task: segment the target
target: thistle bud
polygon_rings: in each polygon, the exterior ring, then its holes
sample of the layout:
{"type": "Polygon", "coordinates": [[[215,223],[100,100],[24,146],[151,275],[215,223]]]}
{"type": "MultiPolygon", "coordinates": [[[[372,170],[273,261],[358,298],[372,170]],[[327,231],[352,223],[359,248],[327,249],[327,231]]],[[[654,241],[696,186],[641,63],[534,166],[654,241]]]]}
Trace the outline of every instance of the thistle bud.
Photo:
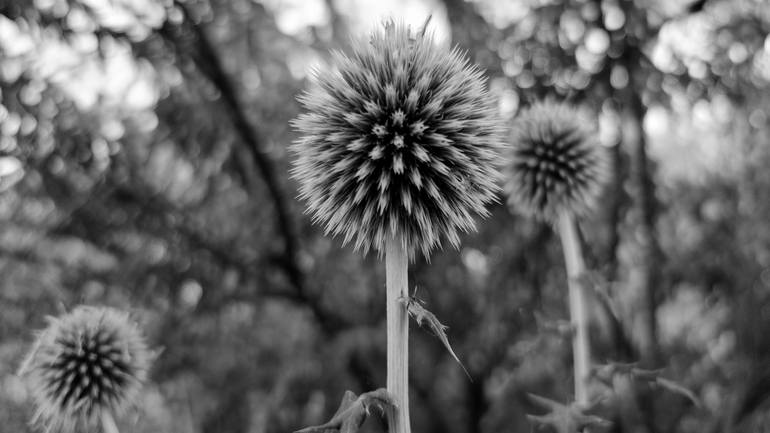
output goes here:
{"type": "Polygon", "coordinates": [[[387,238],[395,235],[412,258],[417,250],[427,255],[445,242],[458,246],[460,233],[474,229],[473,214],[487,215],[485,205],[494,200],[497,187],[501,128],[494,102],[486,90],[484,74],[456,49],[440,48],[425,32],[414,34],[404,25],[389,23],[366,40],[354,41],[350,54],[333,53],[332,69],[315,71],[313,87],[298,98],[307,112],[297,117],[292,125],[303,135],[291,146],[296,158],[293,162],[292,176],[299,181],[300,197],[305,200],[315,222],[324,224],[326,233],[342,237],[344,244],[353,240],[356,250],[375,249],[383,253],[387,238]]]}
{"type": "Polygon", "coordinates": [[[88,431],[96,425],[104,410],[112,414],[121,414],[133,402],[147,373],[152,358],[139,328],[126,313],[110,308],[79,306],[71,312],[56,318],[51,317],[47,328],[39,332],[34,347],[25,362],[20,373],[26,377],[36,409],[33,422],[39,423],[49,432],[63,432],[88,431]]]}
{"type": "Polygon", "coordinates": [[[528,214],[553,222],[560,212],[566,211],[574,215],[583,215],[592,209],[608,177],[607,151],[600,144],[589,123],[582,121],[579,111],[566,104],[548,101],[536,103],[521,113],[514,121],[509,161],[505,173],[506,177],[505,190],[509,197],[509,206],[528,214]]]}

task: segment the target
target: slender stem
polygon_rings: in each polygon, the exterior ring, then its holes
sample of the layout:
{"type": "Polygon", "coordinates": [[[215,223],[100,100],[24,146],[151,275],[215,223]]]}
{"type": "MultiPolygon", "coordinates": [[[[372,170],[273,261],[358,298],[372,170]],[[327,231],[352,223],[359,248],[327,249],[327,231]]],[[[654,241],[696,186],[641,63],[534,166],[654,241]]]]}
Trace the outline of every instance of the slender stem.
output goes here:
{"type": "Polygon", "coordinates": [[[117,426],[110,412],[105,410],[101,412],[101,420],[103,429],[103,433],[119,433],[117,426]]]}
{"type": "Polygon", "coordinates": [[[388,416],[389,433],[410,433],[408,388],[408,335],[409,327],[407,311],[400,298],[408,296],[408,264],[406,251],[400,241],[393,237],[388,240],[386,246],[386,284],[387,350],[387,389],[395,401],[397,407],[395,411],[389,411],[388,416]]]}
{"type": "Polygon", "coordinates": [[[585,270],[585,266],[581,250],[574,218],[571,214],[564,212],[559,216],[559,231],[563,246],[568,278],[570,312],[573,329],[573,353],[574,365],[575,399],[577,403],[588,404],[589,400],[587,386],[590,370],[590,346],[588,332],[588,307],[586,293],[579,279],[585,270]]]}

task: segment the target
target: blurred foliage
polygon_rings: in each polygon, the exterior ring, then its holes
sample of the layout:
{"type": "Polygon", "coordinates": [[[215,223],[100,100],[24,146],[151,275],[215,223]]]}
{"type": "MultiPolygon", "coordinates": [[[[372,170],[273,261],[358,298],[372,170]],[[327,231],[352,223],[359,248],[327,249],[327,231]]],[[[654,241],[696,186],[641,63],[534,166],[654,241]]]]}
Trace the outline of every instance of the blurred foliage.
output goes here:
{"type": "MultiPolygon", "coordinates": [[[[353,0],[295,2],[231,0],[5,0],[0,3],[0,416],[4,431],[25,432],[31,411],[24,386],[14,373],[36,329],[44,327],[44,317],[85,302],[130,309],[145,325],[152,344],[163,348],[137,415],[118,421],[126,432],[245,433],[290,431],[329,420],[346,388],[360,394],[385,384],[384,268],[376,256],[361,257],[326,236],[306,218],[287,172],[287,145],[295,136],[287,123],[299,112],[295,97],[306,84],[308,69],[324,61],[330,48],[342,48],[357,20],[353,0]],[[283,24],[303,12],[315,20],[287,29],[283,24]]],[[[512,118],[519,106],[549,94],[583,103],[596,113],[603,142],[614,150],[615,180],[598,215],[582,224],[595,296],[592,334],[596,362],[640,362],[692,390],[704,404],[699,408],[680,395],[641,388],[621,375],[594,388],[603,399],[594,413],[613,421],[613,431],[684,432],[754,432],[768,429],[767,398],[770,394],[770,211],[770,112],[770,7],[765,0],[514,0],[423,1],[448,28],[449,37],[486,69],[503,113],[512,118]]],[[[560,247],[550,228],[515,215],[500,203],[458,251],[446,251],[411,266],[411,280],[430,309],[448,327],[449,340],[474,380],[470,381],[434,336],[415,327],[411,342],[412,425],[421,433],[528,431],[527,413],[538,414],[527,393],[571,401],[569,332],[558,332],[566,313],[566,286],[560,247]]],[[[370,418],[363,431],[383,431],[383,423],[370,418]]]]}

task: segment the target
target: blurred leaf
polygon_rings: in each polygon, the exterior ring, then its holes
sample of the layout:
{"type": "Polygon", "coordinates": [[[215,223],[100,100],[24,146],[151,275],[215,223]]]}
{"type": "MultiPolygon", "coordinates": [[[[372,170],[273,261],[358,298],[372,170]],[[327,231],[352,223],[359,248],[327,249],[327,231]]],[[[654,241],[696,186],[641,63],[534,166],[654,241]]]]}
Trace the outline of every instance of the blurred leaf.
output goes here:
{"type": "Polygon", "coordinates": [[[549,426],[558,433],[580,433],[587,427],[608,427],[613,423],[598,416],[588,414],[584,413],[591,408],[574,403],[566,405],[550,399],[529,393],[528,395],[531,400],[541,406],[549,410],[549,412],[543,415],[527,415],[527,418],[537,426],[549,426]]]}
{"type": "Polygon", "coordinates": [[[541,313],[535,310],[534,316],[538,329],[549,333],[553,333],[563,338],[571,338],[574,332],[574,328],[569,320],[561,319],[548,319],[541,313]]]}
{"type": "Polygon", "coordinates": [[[593,376],[607,386],[612,387],[613,379],[615,375],[627,375],[631,377],[636,381],[652,387],[660,387],[668,391],[682,396],[688,399],[697,407],[701,406],[699,398],[690,390],[674,381],[660,377],[662,370],[658,369],[654,370],[637,368],[635,363],[607,363],[607,364],[595,366],[593,370],[593,376]]]}
{"type": "Polygon", "coordinates": [[[328,430],[337,431],[341,433],[356,433],[371,413],[369,409],[373,407],[380,410],[383,415],[387,409],[396,409],[395,403],[385,388],[381,388],[376,390],[365,393],[357,397],[352,391],[346,391],[338,409],[329,422],[316,426],[308,427],[297,431],[294,433],[303,433],[324,432],[328,430]]]}

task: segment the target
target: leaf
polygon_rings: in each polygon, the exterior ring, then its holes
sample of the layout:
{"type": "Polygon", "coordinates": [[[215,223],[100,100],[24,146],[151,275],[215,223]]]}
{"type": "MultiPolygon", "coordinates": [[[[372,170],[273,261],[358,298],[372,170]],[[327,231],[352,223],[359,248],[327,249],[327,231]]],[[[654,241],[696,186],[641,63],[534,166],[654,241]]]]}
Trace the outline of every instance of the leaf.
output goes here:
{"type": "Polygon", "coordinates": [[[473,381],[469,373],[453,350],[448,340],[446,332],[448,328],[439,321],[435,315],[424,307],[424,302],[416,297],[415,295],[405,297],[401,297],[400,301],[406,306],[408,314],[416,321],[419,326],[423,326],[423,323],[427,323],[428,327],[436,337],[438,337],[446,349],[454,359],[460,366],[471,381],[473,381]]]}
{"type": "Polygon", "coordinates": [[[631,375],[637,364],[635,363],[629,363],[609,362],[611,363],[596,365],[592,367],[591,376],[607,386],[612,387],[614,377],[617,375],[631,375]]]}
{"type": "Polygon", "coordinates": [[[632,342],[622,324],[621,315],[610,294],[610,288],[613,283],[604,278],[598,271],[585,271],[578,278],[580,283],[584,289],[593,296],[595,303],[599,310],[600,318],[604,318],[610,337],[617,348],[626,358],[631,359],[637,357],[633,342],[632,342]]]}
{"type": "Polygon", "coordinates": [[[673,381],[664,378],[658,377],[656,380],[656,384],[670,392],[681,395],[686,398],[690,400],[696,407],[701,407],[701,403],[698,397],[692,391],[685,387],[673,381]]]}
{"type": "Polygon", "coordinates": [[[322,433],[329,430],[341,433],[357,433],[359,429],[369,415],[371,414],[370,409],[375,408],[379,409],[383,415],[388,410],[396,410],[395,402],[385,388],[381,388],[374,391],[364,393],[357,397],[352,391],[346,391],[338,409],[329,422],[320,425],[308,427],[296,431],[293,433],[314,433],[318,432],[322,433]]]}
{"type": "Polygon", "coordinates": [[[527,417],[530,421],[539,426],[549,426],[558,433],[581,433],[586,427],[607,427],[613,424],[609,421],[595,415],[586,414],[585,411],[591,408],[575,403],[566,405],[550,399],[533,394],[528,394],[529,398],[537,404],[549,410],[545,415],[532,415],[528,414],[527,417]]]}
{"type": "Polygon", "coordinates": [[[652,387],[659,387],[673,393],[678,394],[688,399],[697,407],[701,406],[699,398],[690,390],[674,381],[661,377],[663,370],[659,369],[654,370],[637,368],[635,363],[608,363],[603,365],[595,366],[593,370],[593,376],[601,382],[612,387],[612,380],[615,375],[627,375],[631,377],[636,381],[652,387]]]}

